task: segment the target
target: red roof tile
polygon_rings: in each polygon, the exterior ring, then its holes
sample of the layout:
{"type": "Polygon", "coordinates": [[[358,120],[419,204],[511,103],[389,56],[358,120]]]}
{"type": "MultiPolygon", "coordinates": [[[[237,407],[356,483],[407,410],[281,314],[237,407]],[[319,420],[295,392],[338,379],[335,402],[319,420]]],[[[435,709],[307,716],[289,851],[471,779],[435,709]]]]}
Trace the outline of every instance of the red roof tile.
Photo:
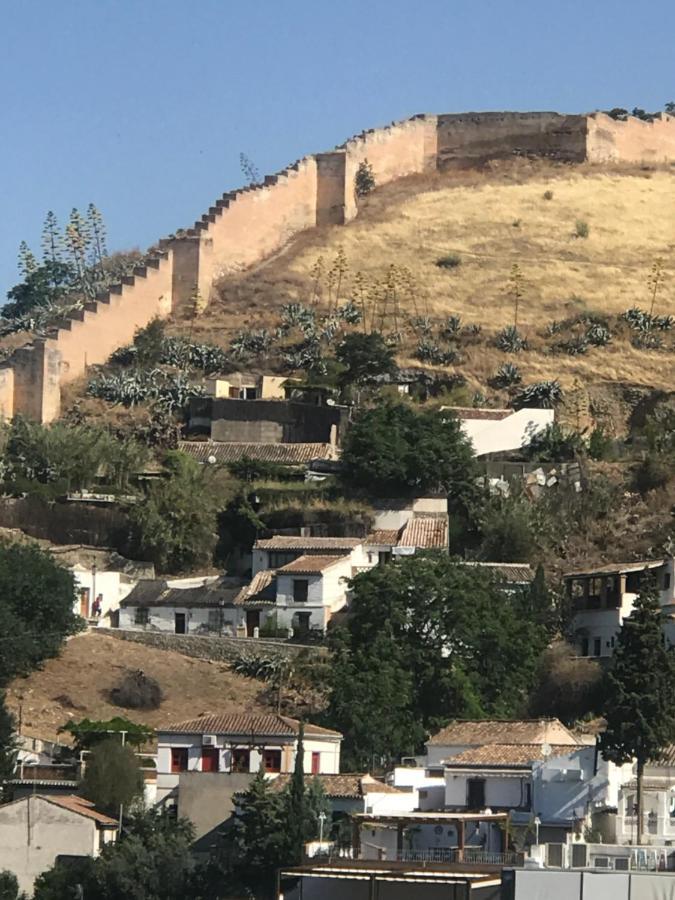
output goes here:
{"type": "Polygon", "coordinates": [[[533,719],[529,720],[480,720],[456,721],[451,723],[429,739],[428,745],[455,746],[480,746],[490,744],[521,744],[548,743],[578,745],[580,741],[557,719],[533,719]]]}
{"type": "Polygon", "coordinates": [[[348,559],[348,555],[338,556],[303,555],[295,560],[285,565],[277,570],[277,574],[320,574],[325,570],[332,566],[343,562],[348,559]]]}
{"type": "MultiPolygon", "coordinates": [[[[276,714],[261,714],[257,715],[241,714],[206,714],[197,718],[165,726],[157,729],[159,734],[213,734],[225,736],[248,737],[254,736],[273,737],[293,737],[298,735],[300,723],[298,720],[276,714]]],[[[305,734],[343,738],[339,732],[317,726],[306,722],[304,728],[305,734]]]]}
{"type": "Polygon", "coordinates": [[[118,826],[117,820],[97,811],[94,807],[94,804],[80,796],[72,795],[38,795],[42,799],[75,813],[95,821],[99,824],[103,825],[118,826]]]}
{"type": "Polygon", "coordinates": [[[212,457],[218,465],[240,461],[243,457],[281,465],[304,465],[315,459],[337,459],[338,451],[334,445],[322,443],[256,443],[200,441],[178,441],[178,449],[203,463],[208,463],[212,457]]]}
{"type": "MultiPolygon", "coordinates": [[[[478,747],[472,747],[455,756],[450,757],[443,762],[448,769],[457,766],[529,766],[535,761],[545,758],[543,743],[533,743],[531,744],[488,744],[478,747]]],[[[559,756],[573,752],[576,748],[569,745],[559,745],[549,745],[550,751],[549,756],[559,756]]]]}
{"type": "Polygon", "coordinates": [[[363,543],[363,539],[359,538],[335,537],[308,537],[298,536],[276,535],[271,538],[257,540],[254,545],[254,549],[277,551],[291,550],[322,552],[347,551],[353,549],[363,543]]]}
{"type": "Polygon", "coordinates": [[[407,522],[401,533],[397,545],[403,547],[414,547],[422,549],[448,549],[448,520],[446,516],[423,516],[419,515],[412,518],[407,522]]]}

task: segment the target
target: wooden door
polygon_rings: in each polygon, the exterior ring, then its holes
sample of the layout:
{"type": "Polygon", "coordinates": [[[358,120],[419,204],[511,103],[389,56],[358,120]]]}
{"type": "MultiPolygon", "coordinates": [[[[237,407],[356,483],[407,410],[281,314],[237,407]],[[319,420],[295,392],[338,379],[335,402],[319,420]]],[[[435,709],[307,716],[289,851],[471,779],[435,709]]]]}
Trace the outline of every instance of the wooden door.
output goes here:
{"type": "Polygon", "coordinates": [[[320,752],[312,752],[311,759],[311,775],[320,775],[320,752]]]}
{"type": "Polygon", "coordinates": [[[175,634],[186,634],[186,613],[175,613],[175,634]]]}
{"type": "Polygon", "coordinates": [[[90,612],[89,604],[90,598],[90,591],[87,587],[80,590],[80,615],[84,618],[89,618],[90,612]]]}

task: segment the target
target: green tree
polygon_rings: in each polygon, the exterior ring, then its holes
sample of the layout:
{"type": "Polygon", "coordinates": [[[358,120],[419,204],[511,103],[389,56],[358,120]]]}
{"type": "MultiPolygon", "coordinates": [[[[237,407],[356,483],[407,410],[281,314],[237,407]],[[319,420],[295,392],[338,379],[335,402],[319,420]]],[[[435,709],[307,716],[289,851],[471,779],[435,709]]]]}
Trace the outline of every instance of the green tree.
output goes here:
{"type": "Polygon", "coordinates": [[[144,786],[143,775],[136,755],[131,747],[123,744],[118,738],[110,737],[95,746],[86,759],[86,765],[81,788],[83,796],[90,800],[98,807],[114,815],[119,814],[121,805],[127,810],[142,798],[144,786]]]}
{"type": "Polygon", "coordinates": [[[479,514],[479,525],[482,538],[479,552],[482,559],[497,562],[527,562],[532,559],[537,548],[537,532],[530,504],[525,499],[517,498],[493,498],[487,502],[479,514]]]}
{"type": "Polygon", "coordinates": [[[34,900],[64,900],[69,897],[83,896],[87,900],[201,900],[208,900],[200,888],[200,873],[189,850],[194,836],[192,826],[185,820],[174,820],[167,815],[153,810],[134,816],[128,821],[121,839],[117,843],[107,844],[97,859],[87,858],[71,864],[59,863],[38,878],[35,885],[34,900]]]}
{"type": "Polygon", "coordinates": [[[308,825],[306,837],[307,841],[318,840],[321,834],[320,816],[324,816],[323,838],[329,838],[331,822],[331,804],[320,778],[314,777],[307,783],[306,794],[308,825]]]}
{"type": "Polygon", "coordinates": [[[20,317],[30,313],[35,310],[52,305],[72,291],[75,285],[76,273],[68,263],[57,261],[48,260],[25,274],[24,280],[10,289],[7,295],[8,301],[2,309],[3,317],[11,319],[20,317]]]}
{"type": "Polygon", "coordinates": [[[335,646],[346,636],[336,632],[331,635],[335,660],[329,675],[330,696],[326,721],[346,734],[341,760],[347,770],[369,770],[387,764],[400,755],[412,755],[424,739],[424,729],[413,709],[415,700],[412,677],[405,664],[405,654],[397,644],[391,626],[384,621],[380,633],[375,636],[371,646],[347,639],[343,646],[335,646]]]}
{"type": "Polygon", "coordinates": [[[75,585],[72,573],[55,563],[51,556],[36,545],[0,544],[0,633],[4,637],[0,657],[0,688],[17,675],[26,675],[46,659],[57,655],[64,639],[80,630],[83,621],[73,612],[75,600],[75,585]]]}
{"type": "Polygon", "coordinates": [[[69,733],[73,739],[73,746],[76,753],[92,749],[99,744],[113,736],[120,744],[124,734],[124,743],[136,748],[140,748],[153,738],[154,733],[152,728],[132,722],[124,717],[115,717],[109,720],[91,720],[86,718],[78,722],[71,720],[59,729],[59,733],[69,733]]]}
{"type": "Polygon", "coordinates": [[[373,381],[377,376],[393,374],[396,370],[396,366],[393,352],[379,332],[375,331],[368,333],[354,332],[347,334],[338,346],[336,352],[336,357],[346,370],[341,374],[340,379],[343,385],[354,384],[364,384],[373,381]]]}
{"type": "Polygon", "coordinates": [[[286,804],[288,844],[287,860],[289,864],[298,865],[302,862],[304,845],[307,840],[310,821],[304,778],[304,726],[302,722],[300,725],[293,772],[285,800],[286,804]]]}
{"type": "Polygon", "coordinates": [[[0,900],[21,900],[26,898],[25,894],[19,892],[19,887],[17,878],[11,871],[5,870],[0,870],[0,900]]]}
{"type": "MultiPolygon", "coordinates": [[[[3,784],[12,777],[14,772],[17,747],[15,736],[15,722],[14,718],[7,708],[5,694],[0,692],[0,798],[3,798],[3,784]]],[[[2,896],[0,892],[0,900],[2,900],[2,896]]]]}
{"type": "Polygon", "coordinates": [[[651,759],[655,759],[664,747],[675,740],[675,651],[665,645],[658,591],[653,577],[646,570],[642,577],[642,584],[631,615],[625,619],[617,638],[615,650],[606,677],[607,694],[603,715],[606,721],[606,729],[600,739],[600,748],[604,758],[619,764],[635,760],[637,765],[637,797],[638,815],[637,844],[642,843],[643,827],[643,782],[645,765],[651,759]]]}
{"type": "Polygon", "coordinates": [[[345,755],[353,765],[370,765],[372,754],[392,757],[416,751],[425,731],[434,730],[450,718],[486,715],[508,716],[516,713],[526,699],[539,655],[547,640],[546,629],[527,614],[527,597],[518,592],[504,593],[489,570],[455,561],[443,554],[416,555],[359,575],[351,582],[353,596],[346,630],[338,634],[329,698],[330,721],[345,733],[345,755]],[[381,721],[389,715],[389,725],[381,721]]]}
{"type": "Polygon", "coordinates": [[[135,503],[128,510],[130,551],[132,556],[152,561],[160,572],[179,572],[188,571],[211,563],[215,540],[215,513],[204,471],[196,461],[177,451],[169,451],[165,463],[169,478],[150,485],[144,502],[135,503]]]}
{"type": "Polygon", "coordinates": [[[165,345],[165,324],[160,318],[156,317],[146,326],[136,331],[134,337],[134,343],[136,363],[139,368],[151,368],[161,363],[165,345]]]}
{"type": "Polygon", "coordinates": [[[366,196],[374,190],[376,183],[372,166],[366,158],[359,163],[355,177],[355,192],[357,197],[362,197],[366,196]]]}
{"type": "Polygon", "coordinates": [[[274,894],[274,880],[276,870],[287,862],[289,849],[287,812],[284,795],[273,791],[264,771],[260,770],[252,781],[248,789],[241,797],[235,813],[233,831],[234,850],[233,855],[234,864],[233,873],[236,880],[247,887],[257,897],[271,898],[274,894]]]}
{"type": "Polygon", "coordinates": [[[342,456],[342,479],[345,485],[380,497],[417,494],[440,490],[461,507],[466,505],[475,493],[474,483],[477,470],[470,441],[465,437],[455,416],[434,411],[417,412],[413,407],[399,402],[385,402],[360,414],[347,433],[342,456]]]}

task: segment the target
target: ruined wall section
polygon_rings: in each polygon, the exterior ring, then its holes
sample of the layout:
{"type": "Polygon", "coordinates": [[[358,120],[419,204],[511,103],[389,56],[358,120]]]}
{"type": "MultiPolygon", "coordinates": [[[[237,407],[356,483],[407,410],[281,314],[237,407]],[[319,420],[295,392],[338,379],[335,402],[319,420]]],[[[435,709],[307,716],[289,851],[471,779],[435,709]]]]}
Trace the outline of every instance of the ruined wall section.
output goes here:
{"type": "Polygon", "coordinates": [[[346,155],[345,168],[345,223],[354,218],[357,212],[357,200],[355,192],[355,179],[359,164],[367,159],[371,167],[377,185],[383,185],[402,177],[436,171],[437,165],[437,117],[432,115],[419,115],[402,122],[394,123],[384,128],[367,131],[348,140],[340,149],[344,149],[346,155]]]}
{"type": "Polygon", "coordinates": [[[223,194],[186,235],[162,241],[161,246],[171,248],[176,256],[176,278],[174,282],[174,303],[177,308],[191,299],[197,289],[204,300],[210,299],[214,283],[221,277],[240,272],[275,252],[301,231],[315,226],[317,221],[317,163],[315,157],[306,157],[275,175],[267,176],[262,184],[223,194]]]}
{"type": "Polygon", "coordinates": [[[131,342],[136,330],[145,326],[155,317],[167,317],[171,311],[172,271],[172,254],[163,252],[148,259],[145,265],[136,267],[133,274],[77,311],[55,324],[44,338],[36,338],[30,344],[15,351],[0,370],[0,414],[6,417],[20,414],[40,422],[52,421],[60,415],[61,385],[84,374],[88,366],[104,363],[114,350],[131,342]]]}
{"type": "Polygon", "coordinates": [[[563,115],[552,112],[515,113],[511,112],[488,112],[445,115],[438,116],[438,166],[440,170],[454,166],[472,166],[489,160],[519,156],[549,158],[569,162],[583,162],[586,157],[587,117],[579,115],[563,115]]]}
{"type": "Polygon", "coordinates": [[[630,116],[626,121],[618,121],[602,113],[596,113],[588,117],[587,159],[591,162],[599,163],[608,162],[637,163],[665,163],[675,161],[675,117],[664,114],[650,122],[630,116]]]}

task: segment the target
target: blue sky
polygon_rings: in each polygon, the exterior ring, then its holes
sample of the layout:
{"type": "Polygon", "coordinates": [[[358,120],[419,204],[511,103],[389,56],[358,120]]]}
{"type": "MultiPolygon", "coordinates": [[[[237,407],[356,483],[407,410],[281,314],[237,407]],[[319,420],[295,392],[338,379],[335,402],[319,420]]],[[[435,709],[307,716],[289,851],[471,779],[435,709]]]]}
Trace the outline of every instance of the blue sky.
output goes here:
{"type": "Polygon", "coordinates": [[[273,172],[306,153],[328,149],[358,131],[417,113],[499,109],[550,109],[575,113],[617,105],[658,109],[675,97],[675,4],[670,0],[567,0],[556,4],[540,0],[254,0],[237,3],[221,0],[5,0],[0,29],[0,299],[17,279],[16,252],[22,238],[38,250],[42,220],[51,208],[63,222],[74,205],[83,208],[92,200],[105,215],[111,249],[141,248],[181,226],[188,226],[224,191],[242,184],[238,154],[246,152],[262,173],[273,172]]]}

